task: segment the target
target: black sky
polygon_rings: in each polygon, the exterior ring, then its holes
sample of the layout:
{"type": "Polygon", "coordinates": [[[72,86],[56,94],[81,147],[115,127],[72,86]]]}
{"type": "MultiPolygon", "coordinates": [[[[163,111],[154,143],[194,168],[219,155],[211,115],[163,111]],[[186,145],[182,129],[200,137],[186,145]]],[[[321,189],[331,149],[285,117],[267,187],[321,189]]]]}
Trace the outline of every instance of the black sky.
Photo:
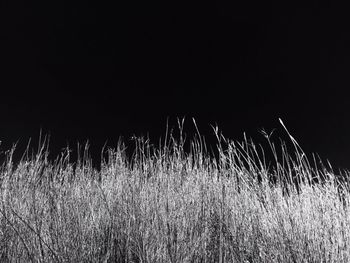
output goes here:
{"type": "Polygon", "coordinates": [[[130,4],[74,3],[67,1],[51,1],[41,2],[18,0],[3,1],[0,12],[1,26],[1,95],[0,108],[2,115],[0,126],[1,151],[5,149],[18,140],[24,146],[31,136],[34,142],[38,138],[40,129],[51,134],[51,150],[56,153],[69,142],[73,146],[78,139],[81,143],[88,139],[96,156],[107,139],[112,147],[122,135],[126,141],[133,135],[148,134],[155,140],[164,134],[167,117],[174,126],[177,118],[186,116],[188,132],[192,131],[191,118],[195,118],[203,134],[211,138],[210,125],[217,123],[227,137],[241,140],[244,131],[253,138],[261,138],[258,131],[263,127],[268,131],[276,128],[281,129],[277,118],[281,118],[307,152],[316,152],[333,163],[335,167],[350,168],[350,124],[348,116],[349,58],[349,33],[346,9],[336,5],[322,5],[315,2],[304,6],[265,3],[229,4],[178,6],[170,4],[159,5],[147,3],[135,6],[130,4]]]}

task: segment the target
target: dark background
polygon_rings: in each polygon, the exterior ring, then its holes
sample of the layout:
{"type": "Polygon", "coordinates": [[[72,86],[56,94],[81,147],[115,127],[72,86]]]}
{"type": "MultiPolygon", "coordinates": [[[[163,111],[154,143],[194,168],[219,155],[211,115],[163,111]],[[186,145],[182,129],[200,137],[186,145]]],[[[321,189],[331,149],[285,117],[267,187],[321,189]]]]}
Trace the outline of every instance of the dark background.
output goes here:
{"type": "Polygon", "coordinates": [[[185,129],[190,136],[194,131],[191,118],[195,118],[200,130],[208,139],[209,144],[215,143],[210,124],[217,124],[227,138],[241,140],[244,132],[258,142],[264,140],[258,131],[264,128],[269,131],[277,127],[277,135],[284,134],[278,118],[282,119],[291,132],[307,153],[316,152],[324,159],[329,159],[335,168],[350,168],[350,121],[348,116],[349,58],[349,33],[346,8],[340,6],[319,4],[315,1],[301,6],[250,2],[236,4],[218,3],[211,5],[205,3],[189,5],[138,3],[111,4],[65,1],[50,1],[40,2],[20,0],[2,1],[0,13],[1,24],[0,135],[1,144],[0,150],[5,151],[18,140],[18,151],[22,152],[31,136],[33,146],[37,145],[40,130],[50,135],[52,157],[68,144],[75,150],[77,140],[84,144],[89,138],[92,156],[98,161],[102,146],[106,143],[113,147],[121,135],[128,144],[132,135],[149,135],[153,142],[157,142],[160,136],[164,136],[168,117],[170,126],[176,126],[176,118],[186,117],[185,129]]]}

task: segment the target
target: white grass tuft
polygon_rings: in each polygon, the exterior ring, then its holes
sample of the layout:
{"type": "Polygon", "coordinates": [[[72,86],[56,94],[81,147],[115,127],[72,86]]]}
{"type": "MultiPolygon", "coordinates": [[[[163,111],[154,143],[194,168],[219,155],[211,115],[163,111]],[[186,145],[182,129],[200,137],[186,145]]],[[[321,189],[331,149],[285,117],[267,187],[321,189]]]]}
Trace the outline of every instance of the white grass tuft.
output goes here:
{"type": "Polygon", "coordinates": [[[349,194],[346,180],[339,181],[331,170],[320,164],[312,166],[299,145],[280,120],[294,147],[292,154],[288,153],[286,144],[281,142],[280,151],[270,139],[271,135],[265,133],[274,163],[267,165],[268,161],[261,145],[256,145],[245,137],[243,142],[229,141],[222,136],[216,127],[214,131],[218,141],[216,158],[209,154],[196,124],[197,140],[185,142],[179,121],[181,138],[177,141],[170,133],[158,148],[152,148],[148,140],[137,139],[134,157],[129,162],[120,144],[116,150],[108,149],[108,160],[103,160],[100,171],[93,170],[90,160],[82,160],[73,165],[64,154],[54,162],[49,162],[42,145],[37,156],[24,158],[15,166],[10,155],[1,170],[0,215],[0,262],[206,262],[350,262],[350,223],[349,194]],[[190,151],[185,153],[185,143],[190,144],[190,151]]]}

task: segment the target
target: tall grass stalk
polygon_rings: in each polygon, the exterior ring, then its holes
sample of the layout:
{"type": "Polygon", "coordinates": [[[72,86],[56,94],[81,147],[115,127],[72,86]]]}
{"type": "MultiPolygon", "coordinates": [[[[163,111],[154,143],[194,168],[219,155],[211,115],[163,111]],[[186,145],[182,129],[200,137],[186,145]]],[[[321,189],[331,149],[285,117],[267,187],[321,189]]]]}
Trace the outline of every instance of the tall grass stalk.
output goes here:
{"type": "Polygon", "coordinates": [[[116,149],[106,149],[107,158],[102,157],[100,170],[94,169],[86,147],[78,162],[71,164],[69,148],[54,161],[49,161],[47,144],[40,145],[38,153],[30,157],[27,152],[17,164],[12,159],[14,149],[10,150],[0,172],[0,262],[208,262],[350,262],[350,218],[348,181],[335,176],[331,168],[327,168],[313,156],[313,162],[309,161],[302,149],[281,122],[293,145],[292,154],[283,140],[278,147],[271,140],[271,134],[264,133],[269,147],[264,151],[262,145],[256,145],[245,136],[243,142],[231,141],[223,137],[217,127],[212,127],[218,143],[215,155],[208,152],[204,139],[196,126],[197,136],[188,143],[183,132],[183,123],[179,122],[180,134],[179,141],[167,130],[164,142],[160,141],[159,147],[153,147],[147,138],[135,138],[136,149],[131,159],[124,153],[125,146],[121,141],[116,149]],[[266,157],[266,151],[272,152],[272,161],[266,157]],[[190,144],[190,151],[184,151],[186,143],[190,144]]]}

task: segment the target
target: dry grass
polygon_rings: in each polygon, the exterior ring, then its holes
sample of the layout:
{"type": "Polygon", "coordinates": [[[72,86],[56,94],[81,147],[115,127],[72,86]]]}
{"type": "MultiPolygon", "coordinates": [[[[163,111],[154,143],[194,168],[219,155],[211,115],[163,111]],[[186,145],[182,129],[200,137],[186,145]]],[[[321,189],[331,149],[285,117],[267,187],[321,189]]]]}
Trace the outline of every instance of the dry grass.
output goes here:
{"type": "Polygon", "coordinates": [[[350,262],[350,222],[347,183],[343,180],[341,185],[332,171],[322,166],[311,165],[299,146],[289,134],[293,147],[293,155],[288,154],[286,144],[280,143],[281,155],[266,134],[275,162],[268,168],[262,149],[246,139],[240,143],[226,140],[215,130],[218,141],[216,159],[207,152],[203,138],[198,135],[191,143],[191,151],[185,154],[182,127],[180,122],[181,137],[177,142],[172,135],[167,135],[163,144],[156,149],[152,148],[147,140],[137,139],[135,153],[131,162],[127,160],[121,143],[115,150],[108,150],[108,159],[103,161],[101,171],[93,170],[90,160],[82,158],[77,164],[69,163],[69,151],[54,162],[49,162],[44,146],[35,157],[25,158],[16,166],[12,161],[10,153],[0,172],[0,262],[217,262],[350,262]]]}

